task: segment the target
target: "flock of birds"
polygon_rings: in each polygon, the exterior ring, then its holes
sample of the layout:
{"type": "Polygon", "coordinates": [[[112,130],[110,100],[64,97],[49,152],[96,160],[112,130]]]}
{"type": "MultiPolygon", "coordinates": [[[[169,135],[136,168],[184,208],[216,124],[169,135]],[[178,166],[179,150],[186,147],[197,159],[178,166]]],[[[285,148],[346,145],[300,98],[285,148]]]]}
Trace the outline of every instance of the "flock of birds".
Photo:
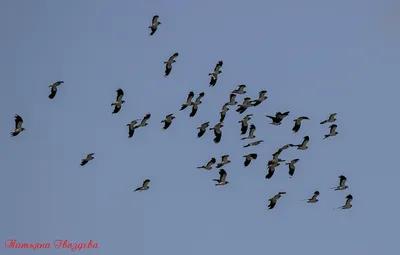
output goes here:
{"type": "MultiPolygon", "coordinates": [[[[242,104],[238,104],[236,100],[237,95],[242,95],[246,94],[246,85],[242,84],[230,93],[229,101],[222,105],[219,122],[210,128],[210,122],[205,122],[198,127],[197,137],[200,138],[205,134],[207,130],[213,130],[214,136],[213,142],[217,144],[221,141],[222,135],[223,122],[225,118],[230,106],[238,105],[236,112],[242,114],[248,109],[259,105],[268,98],[266,90],[260,91],[257,99],[253,100],[249,97],[244,98],[242,104]]],[[[288,166],[290,178],[295,174],[295,165],[300,159],[294,159],[288,162],[279,157],[282,152],[289,148],[294,147],[298,150],[308,150],[307,144],[310,140],[310,136],[304,136],[302,143],[298,144],[287,144],[280,148],[272,155],[272,159],[268,161],[266,179],[271,179],[277,167],[283,162],[288,166]]],[[[219,169],[219,179],[213,179],[218,187],[228,184],[227,177],[227,172],[222,167],[230,163],[229,155],[223,155],[219,164],[214,157],[205,165],[196,168],[200,169],[211,170],[213,165],[217,163],[216,168],[219,169]]],[[[204,91],[200,93],[197,98],[193,101],[195,95],[193,91],[190,91],[185,102],[178,111],[182,111],[191,106],[190,118],[196,115],[199,106],[202,102],[201,100],[205,95],[204,91]]],[[[256,125],[252,124],[248,124],[254,114],[248,114],[239,122],[241,125],[241,135],[244,136],[241,140],[251,140],[255,138],[256,125]]],[[[128,128],[128,138],[133,138],[136,129],[147,126],[152,114],[148,113],[141,119],[136,119],[127,124],[128,128]]],[[[221,59],[216,65],[213,72],[209,73],[210,79],[209,86],[212,87],[216,85],[219,76],[222,72],[223,61],[221,59]]],[[[121,109],[125,101],[123,100],[124,92],[120,87],[117,91],[116,101],[111,104],[114,108],[112,114],[117,114],[121,109]]],[[[283,120],[288,117],[290,112],[276,112],[274,116],[266,115],[267,118],[271,119],[271,124],[277,126],[281,125],[283,120]]],[[[17,114],[15,116],[15,129],[11,132],[11,136],[15,137],[25,130],[22,117],[17,114]]],[[[172,65],[180,54],[176,52],[165,63],[165,77],[169,76],[172,70],[172,65]]],[[[279,192],[269,199],[268,209],[273,209],[278,201],[286,192],[279,192]]],[[[160,24],[158,14],[152,18],[152,24],[148,27],[151,31],[150,36],[154,35],[160,24]]],[[[342,191],[348,188],[346,184],[347,178],[343,175],[339,175],[339,185],[331,189],[342,191]]],[[[57,87],[63,84],[65,81],[58,81],[49,86],[51,90],[48,97],[53,100],[57,93],[57,87]]],[[[164,123],[163,130],[167,130],[170,126],[175,118],[174,114],[168,114],[160,123],[164,123]]],[[[295,119],[292,131],[296,134],[300,129],[303,120],[310,120],[304,116],[295,119]]],[[[250,166],[248,165],[259,156],[255,153],[244,155],[244,167],[250,166]]],[[[351,202],[353,198],[351,194],[348,194],[344,205],[334,209],[348,209],[352,207],[351,202]]],[[[337,135],[336,129],[337,125],[331,124],[329,133],[325,135],[323,139],[337,135]]],[[[90,153],[82,160],[80,165],[83,166],[95,158],[95,153],[90,153]]],[[[149,189],[150,179],[146,179],[141,186],[133,191],[144,191],[149,189]]],[[[320,193],[317,189],[310,199],[306,199],[307,203],[317,203],[320,193]]],[[[337,113],[331,113],[329,118],[319,123],[322,125],[326,123],[335,123],[337,113]]],[[[264,140],[257,140],[249,143],[243,146],[245,148],[259,145],[264,140]]]]}

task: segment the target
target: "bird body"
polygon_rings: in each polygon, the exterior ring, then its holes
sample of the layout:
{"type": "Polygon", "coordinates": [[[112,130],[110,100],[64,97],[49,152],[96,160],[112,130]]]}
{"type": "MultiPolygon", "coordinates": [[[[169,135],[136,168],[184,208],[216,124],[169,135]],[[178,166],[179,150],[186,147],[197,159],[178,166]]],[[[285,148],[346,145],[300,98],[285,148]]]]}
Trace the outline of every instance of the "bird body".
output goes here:
{"type": "Polygon", "coordinates": [[[216,159],[213,157],[207,164],[200,167],[196,167],[199,169],[211,170],[212,169],[212,165],[216,163],[216,159]]]}
{"type": "Polygon", "coordinates": [[[316,190],[311,198],[305,200],[307,200],[307,203],[315,203],[319,201],[317,198],[319,196],[320,192],[317,190],[316,190]]]}
{"type": "Polygon", "coordinates": [[[240,85],[238,85],[238,89],[233,90],[231,93],[236,94],[241,94],[241,95],[246,93],[245,89],[246,87],[246,85],[242,84],[240,85]]]}
{"type": "Polygon", "coordinates": [[[244,146],[243,147],[243,148],[247,148],[247,147],[259,145],[261,143],[265,141],[263,140],[257,140],[259,141],[255,141],[248,144],[244,146]]]}
{"type": "Polygon", "coordinates": [[[139,125],[135,126],[137,127],[135,128],[144,127],[148,125],[147,121],[150,119],[151,115],[150,113],[147,113],[142,120],[139,125]]]}
{"type": "Polygon", "coordinates": [[[136,120],[132,120],[131,123],[129,123],[127,124],[128,128],[128,138],[131,138],[134,134],[134,130],[138,127],[134,126],[137,124],[138,120],[137,118],[136,120]]]}
{"type": "Polygon", "coordinates": [[[224,155],[222,156],[221,157],[221,162],[217,164],[217,166],[215,167],[219,168],[231,162],[228,158],[229,158],[229,155],[224,155]]]}
{"type": "Polygon", "coordinates": [[[229,105],[230,106],[236,105],[237,103],[236,98],[236,94],[232,93],[231,92],[229,102],[225,103],[225,106],[229,105]]]}
{"type": "Polygon", "coordinates": [[[213,141],[217,144],[218,143],[219,143],[222,137],[222,133],[221,129],[223,126],[223,124],[222,123],[218,123],[212,128],[210,128],[210,130],[214,130],[214,135],[215,137],[213,141]]]}
{"type": "Polygon", "coordinates": [[[252,153],[248,154],[242,157],[246,158],[245,159],[244,163],[244,167],[246,167],[250,164],[253,159],[257,159],[257,157],[258,157],[256,153],[252,153]]]}
{"type": "Polygon", "coordinates": [[[348,188],[348,186],[346,186],[346,183],[347,179],[344,175],[340,175],[339,178],[339,185],[336,187],[331,188],[335,190],[335,191],[338,190],[344,190],[348,188]]]}
{"type": "Polygon", "coordinates": [[[303,139],[303,142],[302,143],[298,145],[290,144],[291,147],[297,147],[298,150],[304,150],[308,149],[307,145],[310,139],[309,140],[309,136],[305,136],[303,139]]]}
{"type": "Polygon", "coordinates": [[[198,105],[202,103],[201,99],[204,97],[205,93],[203,92],[202,91],[194,102],[191,102],[192,108],[192,110],[189,116],[192,117],[194,117],[196,114],[198,109],[198,105]]]}
{"type": "Polygon", "coordinates": [[[307,117],[300,117],[294,120],[295,123],[293,129],[292,127],[292,131],[295,133],[298,132],[301,126],[301,121],[304,120],[309,120],[309,118],[307,117]]]}
{"type": "Polygon", "coordinates": [[[281,196],[282,195],[287,193],[285,192],[280,192],[276,194],[276,195],[269,199],[269,203],[270,202],[268,206],[268,208],[269,210],[273,209],[276,205],[277,201],[281,196]]]}
{"type": "Polygon", "coordinates": [[[265,90],[263,90],[259,92],[259,98],[255,100],[252,101],[252,106],[257,106],[259,105],[268,98],[266,95],[267,91],[265,90]]]}
{"type": "Polygon", "coordinates": [[[352,206],[351,201],[353,200],[353,196],[350,194],[346,196],[346,202],[344,206],[340,206],[340,207],[334,209],[350,209],[352,206]]]}
{"type": "Polygon", "coordinates": [[[324,139],[325,139],[332,136],[335,136],[339,133],[337,132],[336,131],[337,126],[338,125],[334,124],[330,126],[330,131],[328,135],[327,133],[324,137],[324,139]]]}
{"type": "Polygon", "coordinates": [[[190,91],[187,97],[187,99],[185,103],[183,104],[182,105],[180,111],[184,110],[186,108],[192,104],[192,100],[194,96],[194,92],[192,91],[190,91]]]}
{"type": "Polygon", "coordinates": [[[243,135],[247,132],[248,126],[248,121],[251,120],[251,116],[253,116],[253,114],[249,114],[247,115],[240,121],[237,123],[241,123],[241,135],[243,135]]]}
{"type": "Polygon", "coordinates": [[[293,159],[293,160],[285,164],[289,166],[289,173],[290,177],[292,177],[295,171],[295,164],[300,160],[298,159],[293,159]]]}
{"type": "Polygon", "coordinates": [[[275,116],[266,115],[266,117],[270,118],[272,121],[271,125],[277,125],[275,126],[281,125],[282,120],[288,116],[290,112],[288,111],[283,113],[279,112],[276,112],[275,116]]]}
{"type": "Polygon", "coordinates": [[[244,100],[242,104],[239,104],[237,110],[236,108],[236,112],[240,113],[241,114],[245,112],[251,105],[251,99],[250,97],[246,97],[245,99],[244,97],[244,100]]]}
{"type": "Polygon", "coordinates": [[[201,126],[196,129],[199,129],[199,131],[197,135],[198,138],[202,137],[206,131],[209,126],[209,122],[204,122],[206,123],[201,124],[201,126]]]}

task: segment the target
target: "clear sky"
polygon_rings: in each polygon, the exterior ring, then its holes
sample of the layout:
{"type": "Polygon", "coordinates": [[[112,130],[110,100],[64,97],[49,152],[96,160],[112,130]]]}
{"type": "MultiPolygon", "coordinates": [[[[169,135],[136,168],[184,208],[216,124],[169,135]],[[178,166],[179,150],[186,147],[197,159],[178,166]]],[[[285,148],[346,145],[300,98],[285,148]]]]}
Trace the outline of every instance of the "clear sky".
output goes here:
{"type": "MultiPolygon", "coordinates": [[[[211,1],[163,0],[143,1],[115,0],[111,1],[53,0],[1,0],[0,5],[0,196],[2,203],[0,215],[0,240],[15,239],[21,242],[51,242],[56,239],[84,242],[91,239],[99,243],[99,250],[82,250],[80,254],[184,254],[190,255],[217,254],[325,254],[394,254],[399,250],[398,237],[400,207],[398,202],[400,173],[395,160],[398,156],[400,40],[400,6],[396,1],[358,0],[211,1]],[[221,106],[228,100],[229,92],[242,83],[247,85],[247,95],[255,99],[260,90],[267,89],[269,98],[259,106],[246,111],[255,115],[251,121],[257,128],[255,135],[266,142],[256,147],[244,149],[238,122],[242,117],[232,109],[227,114],[221,143],[214,145],[211,131],[198,140],[196,127],[205,122],[218,123],[221,106]],[[301,142],[304,135],[310,135],[309,149],[305,151],[287,150],[281,156],[287,160],[299,158],[294,178],[289,179],[287,165],[279,166],[271,180],[265,180],[266,165],[272,153],[284,144],[301,142]],[[195,169],[213,157],[218,158],[229,153],[233,162],[226,166],[228,185],[215,187],[212,178],[218,178],[218,170],[207,171],[195,169]],[[190,90],[206,93],[196,116],[189,119],[190,110],[178,111],[190,90]],[[126,124],[149,113],[153,114],[147,127],[136,130],[134,137],[129,140],[126,124]],[[339,136],[322,140],[329,127],[318,123],[336,111],[339,136]],[[118,115],[110,115],[118,87],[124,89],[126,102],[118,115]],[[225,61],[216,87],[210,88],[208,74],[219,60],[225,61]],[[264,115],[289,110],[291,115],[277,128],[264,115]],[[23,118],[26,130],[16,137],[10,138],[16,112],[23,118]],[[180,54],[168,78],[164,78],[164,62],[176,51],[180,54]],[[345,191],[332,191],[341,173],[347,176],[349,189],[345,191]],[[64,81],[54,100],[48,100],[49,84],[59,80],[64,81]],[[159,14],[162,24],[151,38],[148,27],[154,14],[159,14]],[[268,199],[280,191],[287,191],[273,210],[267,211],[268,199]],[[161,121],[168,113],[175,113],[176,119],[167,131],[162,131],[161,121]],[[293,118],[308,116],[299,133],[292,134],[293,118]],[[242,156],[252,151],[260,156],[245,170],[242,156]],[[332,210],[344,204],[347,193],[354,195],[352,210],[332,210]],[[320,191],[319,203],[311,205],[300,201],[311,196],[315,188],[320,191]],[[144,192],[132,192],[147,178],[151,179],[150,189],[144,192]],[[79,166],[81,159],[94,151],[96,158],[83,168],[79,166]]],[[[30,253],[26,250],[6,249],[2,245],[0,253],[6,255],[30,253]]],[[[38,254],[70,254],[70,250],[41,250],[38,254]]]]}

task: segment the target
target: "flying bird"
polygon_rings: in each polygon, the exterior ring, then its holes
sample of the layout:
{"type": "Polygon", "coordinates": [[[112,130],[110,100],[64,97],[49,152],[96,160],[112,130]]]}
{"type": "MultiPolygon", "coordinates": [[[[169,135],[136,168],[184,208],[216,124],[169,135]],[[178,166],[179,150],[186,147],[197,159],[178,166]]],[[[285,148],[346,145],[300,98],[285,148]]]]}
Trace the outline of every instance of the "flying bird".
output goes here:
{"type": "Polygon", "coordinates": [[[215,185],[216,186],[225,185],[229,183],[230,182],[226,181],[227,174],[225,170],[224,169],[220,169],[219,173],[220,177],[219,179],[212,179],[217,182],[215,185]]]}
{"type": "Polygon", "coordinates": [[[168,128],[171,124],[173,120],[174,118],[175,120],[175,116],[172,115],[174,114],[168,114],[170,115],[166,115],[165,119],[160,122],[165,124],[164,125],[162,129],[164,130],[168,129],[168,128]]]}
{"type": "Polygon", "coordinates": [[[229,158],[229,155],[224,155],[222,156],[221,157],[221,162],[217,164],[217,166],[215,167],[219,168],[231,162],[228,158],[229,158]]]}
{"type": "Polygon", "coordinates": [[[196,114],[198,109],[198,105],[202,103],[201,99],[204,97],[205,93],[203,92],[202,91],[196,99],[195,102],[191,102],[192,108],[192,110],[189,116],[192,117],[194,117],[196,114]]]}
{"type": "Polygon", "coordinates": [[[337,190],[344,190],[348,188],[348,186],[346,186],[346,183],[347,179],[344,175],[340,175],[339,178],[339,185],[336,187],[330,188],[333,189],[336,191],[337,190]]]}
{"type": "Polygon", "coordinates": [[[51,99],[53,99],[55,96],[57,92],[57,87],[61,85],[61,84],[65,82],[63,81],[58,81],[56,82],[51,85],[48,86],[52,89],[51,90],[50,93],[48,97],[51,99]]]}
{"type": "Polygon", "coordinates": [[[151,115],[150,113],[147,113],[142,120],[140,124],[136,126],[136,128],[143,127],[147,126],[148,125],[147,121],[150,119],[151,115]]]}
{"type": "Polygon", "coordinates": [[[16,113],[14,117],[15,119],[15,129],[10,133],[12,137],[18,136],[17,135],[21,132],[25,130],[26,129],[22,127],[23,121],[23,119],[17,114],[16,113]]]}
{"type": "Polygon", "coordinates": [[[210,83],[209,82],[210,87],[211,87],[215,86],[218,79],[218,75],[223,72],[220,70],[223,64],[223,62],[221,59],[216,65],[213,72],[208,74],[210,75],[208,76],[211,76],[210,83]]]}
{"type": "Polygon", "coordinates": [[[289,115],[290,112],[288,111],[283,113],[279,112],[276,112],[275,116],[266,115],[266,117],[270,118],[272,121],[271,125],[281,125],[282,120],[289,115]]]}
{"type": "Polygon", "coordinates": [[[247,131],[248,127],[248,121],[251,120],[251,116],[253,116],[253,114],[249,114],[247,115],[240,121],[237,123],[241,123],[241,135],[245,135],[247,131]]]}
{"type": "Polygon", "coordinates": [[[285,164],[289,166],[289,173],[290,177],[292,177],[295,171],[295,164],[300,160],[298,159],[293,159],[293,160],[285,164]]]}
{"type": "Polygon", "coordinates": [[[134,126],[137,124],[138,120],[137,118],[136,120],[132,120],[130,124],[129,122],[126,126],[128,126],[128,138],[131,138],[134,134],[134,130],[138,127],[134,126]]]}
{"type": "Polygon", "coordinates": [[[255,130],[256,130],[256,126],[253,124],[250,125],[249,135],[246,137],[241,138],[241,140],[250,139],[252,139],[256,137],[254,134],[255,130]]]}
{"type": "Polygon", "coordinates": [[[222,109],[220,113],[220,122],[223,122],[226,116],[226,114],[229,109],[226,105],[227,104],[223,105],[222,109]]]}
{"type": "Polygon", "coordinates": [[[331,123],[335,121],[336,121],[335,115],[336,117],[337,113],[333,113],[331,114],[330,114],[329,118],[321,122],[320,124],[331,123]]]}
{"type": "Polygon", "coordinates": [[[199,129],[199,131],[197,135],[198,138],[202,137],[206,131],[209,126],[209,123],[211,122],[206,122],[202,124],[201,125],[201,126],[196,129],[199,129]]]}
{"type": "Polygon", "coordinates": [[[219,143],[222,137],[222,133],[221,129],[223,126],[223,124],[222,123],[218,123],[212,128],[210,128],[210,130],[214,130],[214,134],[215,138],[213,140],[215,144],[219,143]]]}
{"type": "Polygon", "coordinates": [[[216,163],[216,159],[213,157],[207,164],[200,167],[196,167],[199,169],[211,170],[212,169],[212,165],[216,163]]]}
{"type": "Polygon", "coordinates": [[[168,60],[169,61],[165,61],[164,64],[166,64],[165,70],[165,74],[164,77],[168,77],[168,76],[170,73],[172,69],[172,64],[176,62],[175,58],[179,56],[179,53],[177,52],[173,54],[168,60]]]}
{"type": "Polygon", "coordinates": [[[268,98],[266,95],[267,91],[265,90],[263,90],[259,92],[259,98],[255,100],[252,101],[252,106],[257,106],[259,105],[268,98]]]}
{"type": "Polygon", "coordinates": [[[257,154],[255,153],[251,153],[243,156],[245,159],[244,163],[244,167],[247,167],[251,162],[253,160],[257,159],[257,154]]]}
{"type": "Polygon", "coordinates": [[[281,196],[282,195],[287,193],[285,192],[280,192],[276,194],[276,195],[269,199],[269,203],[270,202],[268,206],[269,211],[270,210],[274,208],[277,202],[277,201],[281,196]]]}
{"type": "Polygon", "coordinates": [[[94,159],[93,155],[96,153],[91,153],[87,155],[86,158],[82,159],[80,166],[84,166],[85,165],[90,161],[94,159]]]}
{"type": "Polygon", "coordinates": [[[252,146],[256,146],[265,141],[263,140],[257,140],[259,141],[255,141],[248,144],[242,147],[245,148],[252,146]]]}
{"type": "Polygon", "coordinates": [[[148,185],[150,183],[150,179],[146,179],[143,183],[142,186],[135,189],[134,192],[138,191],[142,191],[146,190],[150,188],[148,185]]]}
{"type": "Polygon", "coordinates": [[[238,85],[238,89],[233,90],[231,93],[236,94],[241,94],[241,95],[246,93],[245,89],[246,87],[247,86],[243,84],[239,84],[241,85],[238,85]]]}
{"type": "Polygon", "coordinates": [[[184,110],[186,108],[191,105],[193,97],[194,97],[194,92],[192,91],[190,91],[187,97],[187,99],[185,103],[183,104],[182,105],[180,111],[184,110]]]}
{"type": "Polygon", "coordinates": [[[352,207],[351,202],[353,200],[353,196],[350,194],[346,196],[346,202],[344,206],[340,206],[340,207],[334,209],[350,209],[352,207]]]}
{"type": "Polygon", "coordinates": [[[237,107],[236,112],[237,112],[241,114],[245,112],[248,108],[249,107],[251,106],[251,98],[249,97],[245,97],[243,103],[238,105],[238,109],[237,107]]]}
{"type": "Polygon", "coordinates": [[[228,102],[224,105],[229,106],[227,105],[232,106],[237,104],[236,98],[236,94],[231,93],[230,95],[229,102],[228,102]]]}
{"type": "Polygon", "coordinates": [[[122,89],[120,88],[116,91],[117,93],[116,101],[111,104],[111,106],[115,106],[113,111],[112,114],[115,114],[119,112],[121,108],[123,103],[125,103],[124,99],[123,101],[122,99],[124,95],[124,93],[122,89]]]}
{"type": "Polygon", "coordinates": [[[298,132],[301,126],[301,121],[304,120],[309,120],[309,118],[307,117],[300,117],[294,120],[295,123],[293,129],[292,127],[292,131],[295,133],[298,132]]]}
{"type": "MultiPolygon", "coordinates": [[[[317,198],[319,196],[320,192],[317,190],[316,190],[311,198],[305,200],[307,200],[307,203],[315,203],[319,201],[317,198]]],[[[303,201],[305,201],[304,199],[303,201]]]]}
{"type": "Polygon", "coordinates": [[[337,126],[336,124],[332,124],[330,127],[330,131],[329,134],[326,134],[323,139],[325,139],[332,136],[335,136],[339,133],[337,132],[336,131],[337,126]]]}
{"type": "Polygon", "coordinates": [[[309,140],[309,136],[304,136],[303,141],[302,143],[298,145],[290,144],[291,147],[297,147],[298,150],[306,150],[308,148],[307,145],[310,139],[309,140]]]}
{"type": "Polygon", "coordinates": [[[276,169],[276,167],[280,165],[278,161],[269,161],[268,164],[268,172],[266,176],[265,177],[266,179],[270,179],[273,175],[276,169]]]}
{"type": "Polygon", "coordinates": [[[152,36],[157,30],[159,24],[160,26],[161,22],[158,21],[159,16],[158,15],[154,15],[156,16],[153,16],[151,26],[147,27],[150,29],[151,29],[151,31],[150,36],[152,36]]]}
{"type": "Polygon", "coordinates": [[[285,145],[280,148],[273,154],[272,155],[274,159],[278,159],[280,154],[285,150],[289,148],[291,144],[287,144],[285,145]]]}

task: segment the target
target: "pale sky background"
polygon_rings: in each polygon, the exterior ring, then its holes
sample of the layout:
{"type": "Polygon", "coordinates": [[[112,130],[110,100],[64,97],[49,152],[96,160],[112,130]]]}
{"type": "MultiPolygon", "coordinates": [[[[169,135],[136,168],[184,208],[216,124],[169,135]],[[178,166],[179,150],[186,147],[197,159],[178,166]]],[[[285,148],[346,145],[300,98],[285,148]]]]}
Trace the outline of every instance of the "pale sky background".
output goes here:
{"type": "MultiPolygon", "coordinates": [[[[399,250],[399,184],[398,151],[400,56],[400,4],[387,0],[354,0],[214,1],[160,0],[155,1],[1,0],[0,5],[0,197],[2,201],[0,224],[0,240],[15,239],[21,242],[52,242],[57,239],[84,242],[92,239],[100,244],[98,250],[83,250],[80,254],[179,254],[192,255],[215,254],[306,254],[310,255],[355,254],[396,254],[399,250]],[[262,89],[268,90],[268,100],[246,112],[255,114],[251,122],[258,126],[255,135],[266,142],[258,147],[243,149],[238,122],[242,117],[232,109],[227,114],[221,143],[215,145],[211,131],[198,140],[196,127],[205,121],[217,124],[221,106],[240,82],[247,85],[248,96],[255,98],[262,89]],[[287,166],[280,166],[271,180],[265,180],[266,165],[273,152],[286,143],[299,143],[306,134],[311,140],[307,151],[286,150],[281,156],[287,160],[300,157],[294,177],[289,179],[287,166]],[[232,162],[226,166],[228,185],[216,188],[212,179],[218,177],[218,170],[207,171],[195,169],[213,157],[219,157],[230,153],[232,162]],[[177,112],[191,90],[206,93],[196,116],[189,119],[190,110],[177,112]],[[329,127],[318,124],[332,112],[337,112],[338,136],[322,140],[329,127]],[[137,130],[133,138],[129,140],[126,124],[149,113],[153,114],[148,126],[137,130]],[[220,59],[225,62],[216,87],[208,88],[208,75],[220,59]],[[126,102],[118,115],[111,116],[117,88],[124,89],[126,102]],[[264,115],[289,110],[291,115],[277,128],[264,115]],[[26,130],[16,137],[10,138],[16,112],[23,118],[26,130]],[[164,79],[164,61],[176,51],[180,54],[169,77],[164,79]],[[298,135],[291,132],[293,118],[306,115],[312,120],[304,122],[298,135]],[[54,100],[48,100],[48,85],[59,80],[65,80],[54,100]],[[150,37],[148,27],[154,14],[159,14],[162,24],[154,36],[150,37]],[[332,191],[341,173],[347,176],[349,189],[345,191],[332,191]],[[268,199],[280,191],[287,191],[273,210],[267,211],[268,199]],[[162,131],[161,121],[168,113],[175,113],[177,117],[167,131],[162,131]],[[333,208],[343,205],[348,192],[354,196],[353,209],[340,211],[333,208]],[[252,151],[260,156],[245,170],[242,156],[252,151]],[[300,201],[311,196],[316,188],[320,191],[319,203],[311,205],[300,201]],[[132,192],[147,178],[151,178],[150,189],[144,192],[132,192]],[[83,168],[79,166],[81,159],[91,152],[97,157],[83,168]]],[[[1,245],[0,254],[29,254],[30,250],[5,249],[1,245]]],[[[37,254],[71,254],[71,250],[36,250],[37,254]]]]}

